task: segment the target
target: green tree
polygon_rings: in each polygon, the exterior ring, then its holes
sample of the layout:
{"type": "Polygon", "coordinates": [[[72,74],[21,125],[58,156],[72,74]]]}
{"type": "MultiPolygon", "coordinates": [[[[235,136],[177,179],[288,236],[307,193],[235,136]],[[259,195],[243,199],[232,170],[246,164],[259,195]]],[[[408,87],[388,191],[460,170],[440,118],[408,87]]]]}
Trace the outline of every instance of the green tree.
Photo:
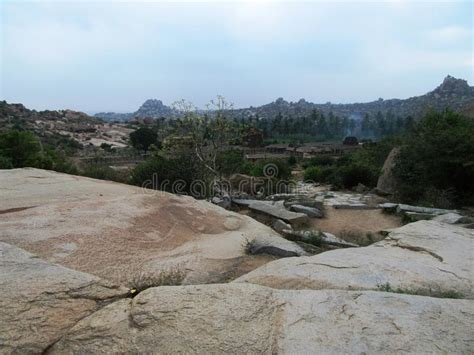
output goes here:
{"type": "Polygon", "coordinates": [[[157,144],[157,137],[158,139],[157,133],[153,130],[149,128],[145,127],[141,127],[135,131],[130,134],[130,140],[133,147],[139,150],[143,150],[143,151],[147,152],[149,148],[152,144],[157,144]]]}
{"type": "Polygon", "coordinates": [[[7,132],[0,134],[0,157],[1,155],[5,166],[11,165],[12,168],[19,168],[28,166],[33,167],[39,167],[41,160],[41,150],[42,150],[40,142],[32,132],[12,130],[7,132]]]}
{"type": "Polygon", "coordinates": [[[448,110],[441,112],[431,112],[418,122],[407,136],[396,161],[395,174],[399,182],[399,195],[403,201],[443,207],[466,204],[471,206],[474,202],[474,142],[474,120],[448,110]]]}

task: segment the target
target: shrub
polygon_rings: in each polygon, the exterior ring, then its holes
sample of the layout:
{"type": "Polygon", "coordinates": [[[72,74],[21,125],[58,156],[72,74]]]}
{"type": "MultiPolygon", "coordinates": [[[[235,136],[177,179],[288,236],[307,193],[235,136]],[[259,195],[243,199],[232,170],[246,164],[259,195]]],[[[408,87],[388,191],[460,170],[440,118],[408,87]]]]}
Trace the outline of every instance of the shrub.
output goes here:
{"type": "Polygon", "coordinates": [[[135,131],[130,134],[130,139],[132,146],[139,150],[143,150],[146,152],[152,144],[157,144],[157,139],[158,137],[156,132],[149,128],[145,127],[141,127],[135,131]]]}
{"type": "Polygon", "coordinates": [[[304,172],[304,180],[307,181],[321,182],[322,180],[322,169],[316,166],[311,166],[313,167],[308,167],[304,172]]]}
{"type": "Polygon", "coordinates": [[[292,156],[289,157],[287,161],[288,165],[290,166],[294,166],[297,162],[297,161],[296,157],[292,155],[292,156]]]}
{"type": "Polygon", "coordinates": [[[131,184],[176,193],[187,194],[192,193],[194,197],[207,197],[210,193],[210,177],[206,168],[202,166],[201,162],[190,155],[178,152],[171,158],[158,155],[153,156],[138,165],[132,170],[129,181],[131,184]],[[203,182],[205,186],[203,191],[192,191],[192,182],[199,182],[201,187],[203,182]],[[196,195],[200,194],[203,196],[196,195]]]}
{"type": "Polygon", "coordinates": [[[234,173],[245,173],[242,171],[246,169],[243,154],[240,150],[232,149],[217,153],[216,163],[217,169],[221,174],[225,176],[230,175],[234,173]]]}
{"type": "Polygon", "coordinates": [[[104,165],[96,164],[87,165],[81,172],[81,175],[97,179],[115,181],[120,182],[124,182],[124,180],[118,172],[108,166],[104,165]]]}
{"type": "Polygon", "coordinates": [[[309,161],[309,165],[312,166],[328,166],[333,164],[334,162],[333,158],[332,158],[328,156],[318,156],[311,158],[309,161]]]}
{"type": "Polygon", "coordinates": [[[352,164],[348,166],[346,166],[339,170],[339,174],[341,174],[342,184],[344,188],[351,188],[358,185],[359,183],[363,184],[367,186],[374,186],[377,184],[378,174],[374,170],[367,166],[352,164]]]}

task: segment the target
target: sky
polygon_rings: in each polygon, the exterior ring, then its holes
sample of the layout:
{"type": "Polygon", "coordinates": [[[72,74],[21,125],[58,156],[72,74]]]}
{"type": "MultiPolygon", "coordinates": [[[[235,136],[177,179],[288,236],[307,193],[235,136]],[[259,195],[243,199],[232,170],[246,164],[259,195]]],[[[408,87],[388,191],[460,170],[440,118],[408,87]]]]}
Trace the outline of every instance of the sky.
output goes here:
{"type": "Polygon", "coordinates": [[[399,0],[362,2],[310,1],[182,2],[88,1],[44,1],[0,0],[0,100],[19,102],[32,109],[72,109],[91,113],[103,111],[134,112],[147,98],[161,99],[166,105],[183,98],[201,107],[218,95],[222,95],[237,107],[259,106],[281,97],[294,102],[301,98],[318,103],[332,102],[337,103],[365,102],[383,98],[405,98],[423,94],[435,88],[447,74],[468,80],[470,85],[474,85],[473,28],[473,1],[436,2],[399,0]]]}

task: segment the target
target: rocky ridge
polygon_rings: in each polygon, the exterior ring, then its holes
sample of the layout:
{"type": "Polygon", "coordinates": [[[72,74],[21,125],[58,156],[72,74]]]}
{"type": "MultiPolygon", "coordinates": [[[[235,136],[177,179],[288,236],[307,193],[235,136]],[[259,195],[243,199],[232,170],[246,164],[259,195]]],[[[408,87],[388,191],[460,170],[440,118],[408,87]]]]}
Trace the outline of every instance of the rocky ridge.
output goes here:
{"type": "MultiPolygon", "coordinates": [[[[474,87],[470,86],[466,80],[458,79],[448,75],[438,87],[426,94],[405,99],[379,99],[375,101],[364,103],[338,104],[332,103],[317,104],[301,99],[295,102],[289,102],[280,97],[273,102],[255,107],[242,108],[232,110],[231,115],[237,119],[254,117],[274,119],[279,113],[284,117],[309,116],[314,109],[318,110],[327,114],[332,111],[336,115],[343,117],[362,118],[364,114],[376,115],[379,111],[385,114],[390,112],[395,116],[405,117],[410,116],[418,117],[431,109],[441,110],[447,107],[471,115],[474,104],[474,87]]],[[[128,120],[134,117],[149,117],[156,118],[173,116],[175,112],[159,100],[149,99],[136,112],[128,114],[99,113],[94,116],[108,120],[122,119],[128,120]]]]}

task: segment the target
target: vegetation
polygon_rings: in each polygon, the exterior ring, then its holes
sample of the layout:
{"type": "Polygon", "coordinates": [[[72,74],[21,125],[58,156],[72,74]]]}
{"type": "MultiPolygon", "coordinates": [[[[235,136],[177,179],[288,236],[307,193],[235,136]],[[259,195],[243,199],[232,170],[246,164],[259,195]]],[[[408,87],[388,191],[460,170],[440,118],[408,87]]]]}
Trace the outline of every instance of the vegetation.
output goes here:
{"type": "Polygon", "coordinates": [[[251,117],[247,119],[239,119],[241,124],[252,126],[262,130],[264,137],[267,141],[290,143],[294,141],[300,142],[311,141],[325,141],[333,139],[341,140],[345,135],[356,135],[361,138],[378,138],[402,133],[410,129],[414,122],[414,118],[410,116],[404,117],[397,117],[390,111],[386,113],[378,112],[374,115],[367,114],[359,119],[338,116],[332,112],[326,115],[321,111],[314,109],[310,115],[303,115],[295,117],[289,116],[284,118],[280,111],[274,118],[259,119],[259,117],[251,117]]]}
{"type": "Polygon", "coordinates": [[[139,150],[143,150],[143,151],[147,152],[151,145],[157,145],[157,140],[158,136],[156,132],[149,128],[145,127],[141,127],[135,131],[130,134],[130,141],[133,147],[139,150]]]}
{"type": "Polygon", "coordinates": [[[131,295],[134,296],[146,289],[153,287],[166,286],[170,286],[181,285],[187,274],[179,266],[171,268],[157,272],[153,272],[149,270],[140,270],[139,272],[135,272],[131,273],[131,279],[125,280],[125,283],[129,286],[131,295]]]}
{"type": "Polygon", "coordinates": [[[408,203],[417,203],[428,206],[451,207],[459,205],[474,205],[474,199],[474,131],[474,120],[448,110],[438,113],[432,112],[415,124],[414,128],[405,138],[399,155],[396,161],[395,174],[398,181],[399,199],[408,203]]]}
{"type": "Polygon", "coordinates": [[[454,290],[449,290],[445,291],[422,288],[416,289],[411,289],[393,288],[387,281],[387,283],[376,286],[379,291],[396,293],[414,295],[426,296],[439,298],[443,298],[460,299],[464,298],[464,295],[454,290]]]}
{"type": "Polygon", "coordinates": [[[336,188],[342,188],[349,189],[355,187],[360,183],[370,188],[375,187],[385,160],[391,149],[400,142],[400,138],[396,137],[389,137],[382,140],[376,144],[366,144],[361,148],[351,153],[336,160],[330,157],[325,156],[313,158],[307,162],[304,177],[305,180],[332,184],[336,188]]]}
{"type": "Polygon", "coordinates": [[[65,153],[54,149],[48,146],[44,146],[34,134],[26,131],[11,130],[0,134],[0,168],[4,169],[28,167],[33,167],[69,173],[77,173],[77,169],[74,166],[66,157],[65,153]]]}

